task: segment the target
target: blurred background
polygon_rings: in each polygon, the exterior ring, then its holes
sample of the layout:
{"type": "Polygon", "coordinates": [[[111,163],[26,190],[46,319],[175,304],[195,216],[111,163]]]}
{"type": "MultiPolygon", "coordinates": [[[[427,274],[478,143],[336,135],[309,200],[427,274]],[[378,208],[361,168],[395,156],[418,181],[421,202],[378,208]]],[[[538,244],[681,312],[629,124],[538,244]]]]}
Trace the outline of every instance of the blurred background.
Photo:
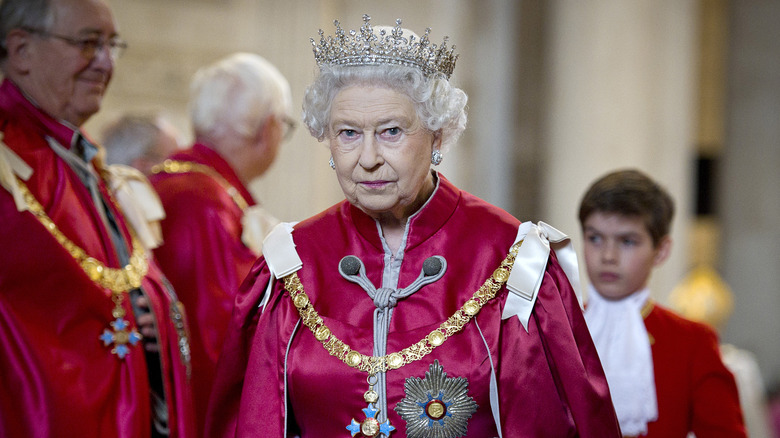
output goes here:
{"type": "Polygon", "coordinates": [[[256,52],[275,64],[291,83],[298,128],[290,142],[284,144],[275,165],[251,187],[264,206],[283,221],[304,219],[343,199],[328,162],[329,152],[300,125],[301,96],[316,72],[309,38],[318,38],[318,28],[332,35],[336,18],[346,30],[359,27],[366,12],[375,24],[393,24],[397,18],[420,35],[430,26],[432,41],[438,44],[446,34],[461,53],[451,81],[469,94],[469,125],[462,139],[444,157],[440,170],[458,186],[503,208],[523,220],[546,221],[572,236],[579,251],[581,235],[576,217],[579,200],[593,180],[611,170],[628,167],[640,168],[662,183],[676,199],[678,210],[673,227],[674,255],[654,275],[651,286],[655,300],[717,325],[722,341],[748,353],[767,392],[780,384],[780,84],[780,0],[400,0],[388,1],[356,0],[109,0],[129,48],[119,61],[103,110],[86,125],[86,130],[99,140],[101,129],[126,112],[163,111],[179,130],[184,144],[191,140],[186,106],[190,76],[200,67],[236,51],[256,52]]]}

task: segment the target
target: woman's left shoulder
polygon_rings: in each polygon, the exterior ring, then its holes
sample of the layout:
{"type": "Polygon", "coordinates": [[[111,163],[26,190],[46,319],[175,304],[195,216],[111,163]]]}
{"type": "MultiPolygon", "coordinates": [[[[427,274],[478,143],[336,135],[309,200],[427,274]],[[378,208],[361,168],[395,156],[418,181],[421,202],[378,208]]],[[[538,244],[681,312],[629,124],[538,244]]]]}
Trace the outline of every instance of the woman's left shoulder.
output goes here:
{"type": "Polygon", "coordinates": [[[521,221],[505,210],[478,197],[465,191],[461,191],[459,208],[467,214],[470,218],[476,222],[496,227],[504,226],[510,228],[517,229],[521,223],[521,221]]]}
{"type": "Polygon", "coordinates": [[[505,210],[471,193],[456,186],[439,172],[437,187],[434,195],[427,205],[427,209],[436,211],[436,215],[448,217],[447,222],[455,226],[463,226],[462,219],[472,229],[478,230],[482,229],[497,232],[504,230],[510,231],[519,227],[520,221],[505,210]]]}

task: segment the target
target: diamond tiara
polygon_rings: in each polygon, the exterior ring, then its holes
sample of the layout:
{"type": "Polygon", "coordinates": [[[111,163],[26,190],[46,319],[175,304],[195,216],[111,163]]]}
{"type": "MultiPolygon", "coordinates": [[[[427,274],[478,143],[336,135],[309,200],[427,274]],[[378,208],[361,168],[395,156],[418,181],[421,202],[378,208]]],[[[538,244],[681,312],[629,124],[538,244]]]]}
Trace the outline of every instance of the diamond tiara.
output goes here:
{"type": "Polygon", "coordinates": [[[429,41],[430,28],[426,29],[424,35],[417,39],[414,34],[407,37],[403,36],[404,31],[401,27],[401,19],[396,19],[396,26],[392,28],[389,34],[382,28],[377,35],[371,26],[369,15],[363,15],[364,23],[358,31],[350,30],[348,34],[342,28],[338,20],[333,21],[337,31],[334,36],[325,37],[324,32],[319,30],[320,40],[319,45],[311,38],[315,60],[318,66],[329,65],[355,66],[370,65],[401,65],[418,68],[427,78],[439,72],[449,79],[453,71],[458,55],[454,53],[455,47],[447,48],[448,37],[438,46],[429,41]]]}

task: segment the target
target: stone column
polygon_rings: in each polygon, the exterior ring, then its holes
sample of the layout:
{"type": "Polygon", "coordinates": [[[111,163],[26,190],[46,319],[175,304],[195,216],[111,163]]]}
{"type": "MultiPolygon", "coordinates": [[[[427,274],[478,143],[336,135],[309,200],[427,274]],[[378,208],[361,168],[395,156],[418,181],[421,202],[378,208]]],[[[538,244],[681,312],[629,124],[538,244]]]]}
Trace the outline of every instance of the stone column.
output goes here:
{"type": "Polygon", "coordinates": [[[581,234],[577,216],[579,202],[587,187],[598,177],[617,168],[635,167],[648,173],[668,189],[676,201],[677,211],[672,233],[675,244],[671,258],[653,274],[651,285],[654,297],[661,302],[685,273],[687,256],[685,237],[691,213],[689,192],[692,178],[695,87],[697,35],[697,3],[693,1],[663,0],[597,0],[579,1],[557,0],[548,3],[548,16],[546,30],[546,96],[542,137],[541,219],[549,222],[575,238],[577,248],[581,255],[581,234]]]}

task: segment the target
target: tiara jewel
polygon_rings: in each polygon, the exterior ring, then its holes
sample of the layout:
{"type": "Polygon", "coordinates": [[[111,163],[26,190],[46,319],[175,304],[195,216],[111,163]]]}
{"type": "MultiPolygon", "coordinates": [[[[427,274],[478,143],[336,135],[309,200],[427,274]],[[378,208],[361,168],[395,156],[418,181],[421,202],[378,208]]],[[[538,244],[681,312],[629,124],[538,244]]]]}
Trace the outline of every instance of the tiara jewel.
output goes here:
{"type": "Polygon", "coordinates": [[[401,27],[402,19],[396,19],[396,26],[391,29],[389,35],[386,29],[381,29],[377,35],[370,24],[370,16],[364,13],[363,18],[364,23],[358,31],[352,30],[347,33],[340,25],[339,21],[335,19],[336,32],[334,36],[325,37],[324,32],[319,30],[320,40],[319,45],[311,38],[315,60],[318,66],[329,65],[355,66],[366,65],[402,65],[420,69],[427,78],[439,72],[449,79],[453,71],[458,55],[454,53],[455,47],[447,48],[448,37],[445,37],[440,46],[431,43],[429,39],[430,28],[426,29],[424,35],[417,39],[414,34],[407,37],[403,36],[404,31],[401,27]]]}

